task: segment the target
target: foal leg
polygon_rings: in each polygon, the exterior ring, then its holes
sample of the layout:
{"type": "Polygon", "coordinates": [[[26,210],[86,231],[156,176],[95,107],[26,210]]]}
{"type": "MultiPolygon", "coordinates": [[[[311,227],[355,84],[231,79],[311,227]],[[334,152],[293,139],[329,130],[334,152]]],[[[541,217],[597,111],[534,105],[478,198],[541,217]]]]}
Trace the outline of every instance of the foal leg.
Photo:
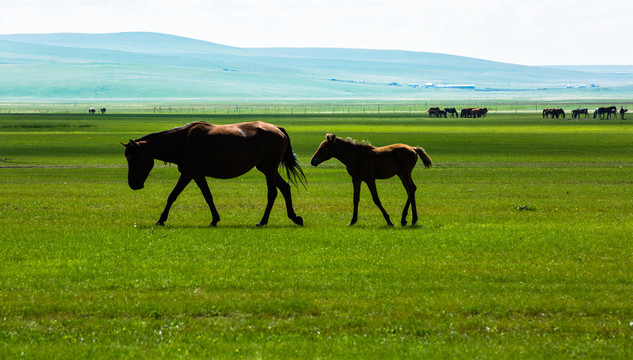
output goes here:
{"type": "Polygon", "coordinates": [[[277,173],[276,181],[277,187],[281,192],[285,200],[287,212],[288,217],[297,225],[303,226],[303,219],[299,216],[297,216],[294,210],[292,202],[291,193],[291,186],[277,173]]]}
{"type": "Polygon", "coordinates": [[[348,226],[354,225],[357,221],[358,215],[358,208],[360,196],[360,193],[361,181],[357,179],[352,179],[353,183],[353,216],[348,226]]]}
{"type": "Polygon", "coordinates": [[[212,215],[212,223],[208,226],[215,227],[220,220],[220,217],[214,204],[212,196],[205,177],[203,176],[198,176],[194,180],[200,189],[211,211],[212,215]]]}
{"type": "MultiPolygon", "coordinates": [[[[276,170],[265,172],[266,177],[267,189],[268,193],[267,194],[267,205],[263,216],[261,220],[255,226],[262,226],[267,225],[270,213],[272,209],[275,200],[277,196],[277,186],[276,181],[278,174],[276,170]]],[[[257,168],[261,171],[260,167],[257,168]]]]}
{"type": "Polygon", "coordinates": [[[378,196],[376,187],[375,182],[375,180],[370,180],[366,181],[368,187],[371,193],[373,201],[378,207],[381,211],[386,221],[388,226],[393,226],[389,216],[382,205],[378,196]]]}
{"type": "Polygon", "coordinates": [[[184,189],[188,185],[192,179],[190,176],[183,174],[182,173],[176,185],[168,197],[167,203],[162,214],[156,224],[157,225],[163,226],[168,217],[170,209],[173,203],[184,189]]]}

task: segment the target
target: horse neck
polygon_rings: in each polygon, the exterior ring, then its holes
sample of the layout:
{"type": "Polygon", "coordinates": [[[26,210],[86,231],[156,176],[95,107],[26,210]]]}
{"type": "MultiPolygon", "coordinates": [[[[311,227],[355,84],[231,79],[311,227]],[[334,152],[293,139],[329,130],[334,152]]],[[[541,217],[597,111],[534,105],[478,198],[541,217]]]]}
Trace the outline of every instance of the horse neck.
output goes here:
{"type": "Polygon", "coordinates": [[[139,139],[139,141],[145,141],[145,145],[152,155],[153,158],[163,161],[177,164],[179,159],[178,158],[185,140],[186,132],[184,131],[176,131],[171,130],[150,134],[139,139]]]}
{"type": "Polygon", "coordinates": [[[354,166],[356,163],[355,159],[359,157],[359,153],[364,150],[358,145],[347,142],[339,139],[335,144],[333,157],[337,159],[347,166],[354,166]]]}

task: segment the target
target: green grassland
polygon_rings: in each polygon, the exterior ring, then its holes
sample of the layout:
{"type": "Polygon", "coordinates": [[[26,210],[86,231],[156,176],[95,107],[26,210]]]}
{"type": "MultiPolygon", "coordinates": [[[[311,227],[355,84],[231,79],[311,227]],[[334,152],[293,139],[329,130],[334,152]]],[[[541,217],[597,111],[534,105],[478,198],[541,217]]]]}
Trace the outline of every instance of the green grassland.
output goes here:
{"type": "MultiPolygon", "coordinates": [[[[633,357],[633,129],[630,120],[561,120],[520,113],[492,114],[483,119],[430,119],[420,114],[344,115],[175,115],[1,114],[0,124],[0,358],[173,358],[190,356],[204,358],[626,358],[633,357]],[[196,120],[223,123],[263,120],[285,127],[308,179],[307,189],[292,187],[296,212],[306,220],[303,228],[286,219],[282,198],[278,197],[268,227],[256,228],[265,206],[265,180],[256,170],[235,180],[208,180],[222,219],[216,228],[207,228],[211,215],[198,189],[192,183],[175,203],[166,227],[153,227],[178,176],[177,167],[157,162],[143,190],[129,190],[120,142],[196,120]],[[425,147],[436,166],[414,170],[420,219],[416,227],[387,227],[363,185],[358,224],[350,228],[352,184],[344,168],[336,159],[311,168],[308,161],[326,132],[370,141],[376,146],[399,142],[425,147]]],[[[378,181],[380,198],[393,219],[399,219],[406,195],[398,179],[378,181]]]]}

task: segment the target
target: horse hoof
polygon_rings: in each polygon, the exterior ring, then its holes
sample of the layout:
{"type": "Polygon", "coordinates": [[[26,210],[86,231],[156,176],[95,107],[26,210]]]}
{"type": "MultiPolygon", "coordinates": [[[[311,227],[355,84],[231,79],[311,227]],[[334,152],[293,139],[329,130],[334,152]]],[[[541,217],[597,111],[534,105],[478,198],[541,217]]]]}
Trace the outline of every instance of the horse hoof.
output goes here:
{"type": "Polygon", "coordinates": [[[155,226],[164,226],[164,222],[159,220],[159,221],[156,222],[155,226]]]}
{"type": "Polygon", "coordinates": [[[387,226],[392,227],[394,226],[393,223],[389,222],[388,221],[387,226]]]}
{"type": "Polygon", "coordinates": [[[267,224],[263,223],[261,221],[257,223],[256,226],[257,227],[261,227],[266,225],[267,224]]]}
{"type": "Polygon", "coordinates": [[[406,226],[407,222],[406,220],[402,220],[401,222],[401,226],[403,227],[406,226]]]}
{"type": "Polygon", "coordinates": [[[302,217],[298,216],[296,216],[293,220],[294,223],[298,225],[303,226],[304,224],[302,217]]]}
{"type": "Polygon", "coordinates": [[[209,227],[216,227],[217,226],[217,222],[214,222],[210,223],[209,227]]]}

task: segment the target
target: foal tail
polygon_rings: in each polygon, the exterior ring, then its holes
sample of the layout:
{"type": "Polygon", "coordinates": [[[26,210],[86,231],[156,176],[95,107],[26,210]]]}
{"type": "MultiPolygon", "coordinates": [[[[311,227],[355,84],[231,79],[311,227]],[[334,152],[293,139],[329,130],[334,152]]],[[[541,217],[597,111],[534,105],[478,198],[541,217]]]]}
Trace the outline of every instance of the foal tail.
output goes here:
{"type": "Polygon", "coordinates": [[[428,168],[432,166],[433,164],[431,159],[428,155],[423,148],[419,147],[415,147],[414,149],[418,155],[421,159],[425,168],[428,168]]]}
{"type": "Polygon", "coordinates": [[[281,163],[286,169],[288,180],[296,186],[298,182],[302,184],[305,189],[307,180],[299,164],[296,156],[293,151],[291,144],[290,139],[285,129],[281,127],[278,127],[288,140],[288,146],[282,158],[281,163]]]}

